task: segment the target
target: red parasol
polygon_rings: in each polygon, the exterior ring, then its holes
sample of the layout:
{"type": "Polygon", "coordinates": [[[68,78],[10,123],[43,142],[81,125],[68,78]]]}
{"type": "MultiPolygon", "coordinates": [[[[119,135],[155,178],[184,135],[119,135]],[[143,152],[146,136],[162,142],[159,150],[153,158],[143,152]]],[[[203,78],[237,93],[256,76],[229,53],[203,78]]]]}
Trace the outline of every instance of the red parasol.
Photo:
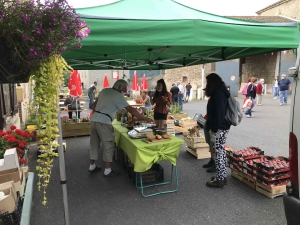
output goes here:
{"type": "Polygon", "coordinates": [[[116,80],[117,82],[119,79],[119,75],[117,75],[116,80]]]}
{"type": "Polygon", "coordinates": [[[106,74],[104,78],[103,88],[109,88],[110,87],[107,76],[106,74]]]}
{"type": "Polygon", "coordinates": [[[75,71],[71,71],[70,77],[69,80],[68,87],[70,91],[70,95],[73,96],[78,96],[82,95],[82,87],[80,75],[77,70],[73,70],[75,71]]]}
{"type": "Polygon", "coordinates": [[[141,90],[148,90],[148,86],[145,74],[144,74],[143,79],[142,77],[141,90]]]}
{"type": "Polygon", "coordinates": [[[137,73],[135,70],[134,75],[132,82],[132,87],[130,88],[134,91],[138,91],[138,80],[137,73]]]}

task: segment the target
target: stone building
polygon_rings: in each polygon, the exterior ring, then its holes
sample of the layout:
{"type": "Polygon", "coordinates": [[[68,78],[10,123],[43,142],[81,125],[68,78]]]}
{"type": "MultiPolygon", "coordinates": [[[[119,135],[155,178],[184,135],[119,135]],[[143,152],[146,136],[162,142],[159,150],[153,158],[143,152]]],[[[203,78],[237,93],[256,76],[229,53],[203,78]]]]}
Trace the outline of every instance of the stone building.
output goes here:
{"type": "Polygon", "coordinates": [[[296,20],[300,20],[300,13],[299,15],[300,9],[300,0],[280,0],[256,12],[259,16],[279,16],[288,17],[296,20]]]}

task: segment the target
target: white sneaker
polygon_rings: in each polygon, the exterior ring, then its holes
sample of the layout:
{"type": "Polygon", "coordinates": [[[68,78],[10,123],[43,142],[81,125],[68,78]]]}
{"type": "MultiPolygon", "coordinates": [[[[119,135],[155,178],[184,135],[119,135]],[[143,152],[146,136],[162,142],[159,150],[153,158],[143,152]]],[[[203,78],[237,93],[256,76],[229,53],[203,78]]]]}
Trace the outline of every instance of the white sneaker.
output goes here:
{"type": "Polygon", "coordinates": [[[283,104],[280,104],[280,106],[283,106],[283,104]]]}
{"type": "Polygon", "coordinates": [[[247,118],[251,118],[250,115],[246,115],[247,118]]]}
{"type": "Polygon", "coordinates": [[[277,97],[274,97],[274,99],[277,99],[277,97]]]}
{"type": "Polygon", "coordinates": [[[254,117],[253,113],[251,117],[251,118],[254,117]]]}

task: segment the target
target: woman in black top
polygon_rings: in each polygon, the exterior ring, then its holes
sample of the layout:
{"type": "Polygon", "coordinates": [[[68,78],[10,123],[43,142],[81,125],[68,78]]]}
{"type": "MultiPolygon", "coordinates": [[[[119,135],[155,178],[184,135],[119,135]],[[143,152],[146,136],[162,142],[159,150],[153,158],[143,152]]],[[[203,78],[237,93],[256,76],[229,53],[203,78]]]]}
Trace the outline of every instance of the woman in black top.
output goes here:
{"type": "MultiPolygon", "coordinates": [[[[256,84],[258,79],[256,77],[252,77],[251,79],[251,83],[249,84],[247,89],[247,93],[246,97],[247,97],[251,96],[252,102],[251,111],[254,111],[253,108],[255,106],[256,90],[256,84]]],[[[251,117],[255,116],[252,113],[251,117]]]]}
{"type": "Polygon", "coordinates": [[[213,73],[206,77],[207,83],[205,92],[206,96],[210,98],[207,105],[207,115],[206,128],[209,132],[211,137],[211,143],[213,152],[215,155],[215,161],[216,165],[217,175],[212,177],[211,181],[210,181],[205,184],[209,187],[217,187],[215,188],[223,187],[227,182],[226,174],[227,172],[226,163],[227,165],[227,159],[224,145],[230,128],[230,125],[226,122],[225,117],[226,112],[228,103],[228,99],[230,96],[230,94],[221,78],[217,74],[213,73]]]}

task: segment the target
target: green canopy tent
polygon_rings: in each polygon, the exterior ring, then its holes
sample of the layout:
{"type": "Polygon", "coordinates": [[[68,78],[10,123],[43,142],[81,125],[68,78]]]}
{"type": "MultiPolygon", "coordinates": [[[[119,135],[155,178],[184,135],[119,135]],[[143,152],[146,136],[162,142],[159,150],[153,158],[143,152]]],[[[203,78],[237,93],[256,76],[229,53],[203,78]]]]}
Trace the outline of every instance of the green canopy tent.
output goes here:
{"type": "Polygon", "coordinates": [[[187,66],[232,59],[295,48],[299,46],[299,24],[295,22],[287,23],[262,23],[245,21],[209,14],[180,4],[172,0],[121,0],[111,4],[94,7],[75,9],[91,28],[90,36],[82,41],[82,48],[67,52],[63,56],[72,68],[80,70],[123,69],[135,70],[154,69],[166,69],[187,66]]]}

